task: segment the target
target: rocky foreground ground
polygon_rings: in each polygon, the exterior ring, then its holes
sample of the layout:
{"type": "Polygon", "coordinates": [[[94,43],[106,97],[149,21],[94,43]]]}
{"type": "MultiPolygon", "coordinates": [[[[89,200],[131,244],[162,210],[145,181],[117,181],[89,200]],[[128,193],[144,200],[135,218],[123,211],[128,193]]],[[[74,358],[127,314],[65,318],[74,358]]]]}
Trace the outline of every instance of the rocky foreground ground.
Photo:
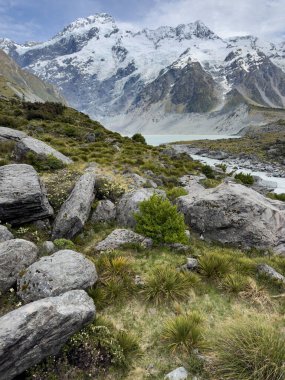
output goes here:
{"type": "MultiPolygon", "coordinates": [[[[216,320],[226,323],[229,318],[261,314],[277,325],[281,335],[284,312],[282,299],[285,283],[285,203],[270,199],[251,188],[228,178],[213,188],[205,188],[206,177],[197,170],[177,177],[176,196],[173,189],[163,185],[162,180],[148,168],[143,175],[130,170],[121,174],[128,185],[120,194],[112,192],[112,186],[106,192],[106,176],[97,164],[84,164],[62,202],[58,205],[46,190],[44,174],[24,160],[29,152],[39,159],[54,157],[65,166],[58,171],[63,174],[74,161],[44,142],[27,136],[23,131],[0,126],[0,142],[14,144],[14,162],[0,166],[0,289],[1,293],[0,320],[0,380],[10,380],[21,374],[25,378],[48,379],[51,374],[57,379],[94,378],[119,379],[192,379],[227,378],[215,366],[215,354],[205,346],[185,343],[186,351],[168,351],[159,344],[159,330],[167,318],[183,317],[196,310],[205,313],[204,333],[216,327],[216,320]],[[154,198],[173,203],[179,215],[183,215],[186,231],[181,242],[167,241],[157,244],[157,236],[137,232],[137,215],[142,212],[141,203],[154,198]],[[121,331],[115,338],[122,343],[114,350],[114,339],[102,332],[112,331],[111,322],[120,330],[134,329],[142,340],[140,356],[123,370],[112,367],[118,358],[118,352],[126,358],[131,344],[129,340],[123,351],[118,351],[123,345],[121,331]],[[186,292],[161,303],[156,301],[162,284],[174,275],[173,287],[186,275],[188,288],[186,292]],[[160,284],[156,294],[149,293],[153,271],[157,270],[155,280],[160,284]],[[230,279],[235,282],[238,276],[247,283],[237,284],[238,291],[233,291],[234,285],[229,286],[230,279]],[[107,315],[111,318],[110,324],[99,320],[107,315]]],[[[58,176],[56,186],[60,189],[65,178],[58,176]]],[[[158,209],[151,219],[156,220],[162,209],[158,209]]],[[[274,380],[285,374],[281,367],[274,380]]],[[[167,286],[161,293],[168,294],[167,286]]],[[[180,153],[172,160],[179,160],[180,153]]]]}

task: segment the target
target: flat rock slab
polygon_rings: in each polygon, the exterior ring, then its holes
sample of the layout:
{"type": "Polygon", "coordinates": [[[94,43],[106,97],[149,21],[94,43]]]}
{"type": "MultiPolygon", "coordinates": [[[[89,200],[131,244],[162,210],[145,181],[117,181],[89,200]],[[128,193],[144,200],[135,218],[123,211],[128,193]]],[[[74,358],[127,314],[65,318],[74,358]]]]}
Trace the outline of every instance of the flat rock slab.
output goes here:
{"type": "Polygon", "coordinates": [[[36,246],[32,243],[28,241],[20,239],[14,239],[4,242],[0,243],[0,291],[5,292],[15,284],[18,277],[22,271],[37,260],[38,250],[36,246]]]}
{"type": "Polygon", "coordinates": [[[134,216],[139,210],[139,206],[142,201],[147,200],[154,194],[160,195],[164,197],[166,196],[164,191],[155,189],[147,188],[143,188],[136,190],[132,191],[125,194],[123,196],[118,203],[117,208],[117,221],[120,226],[133,228],[136,223],[134,216]]]}
{"type": "Polygon", "coordinates": [[[180,197],[177,200],[178,210],[184,214],[186,223],[191,227],[203,235],[205,239],[239,247],[245,249],[253,248],[264,249],[268,249],[272,248],[279,253],[285,253],[285,244],[284,240],[285,232],[285,203],[269,199],[249,188],[238,184],[229,182],[230,183],[224,183],[213,189],[206,189],[200,192],[180,197]]]}
{"type": "Polygon", "coordinates": [[[64,164],[67,165],[74,162],[69,158],[42,141],[29,137],[23,137],[17,144],[15,150],[16,160],[20,160],[24,159],[27,153],[31,152],[38,156],[47,158],[52,155],[53,156],[64,164]]]}
{"type": "Polygon", "coordinates": [[[62,206],[58,214],[54,223],[52,235],[52,239],[64,238],[71,239],[82,230],[89,216],[94,198],[95,174],[90,172],[88,172],[81,176],[68,198],[62,206]]]}
{"type": "Polygon", "coordinates": [[[22,298],[24,302],[29,302],[41,299],[47,297],[57,296],[67,291],[78,289],[86,289],[94,284],[98,278],[95,265],[81,254],[71,250],[61,250],[50,256],[43,257],[38,261],[29,266],[22,276],[18,278],[18,295],[22,298]]]}
{"type": "Polygon", "coordinates": [[[53,210],[48,201],[45,189],[36,171],[32,166],[23,164],[13,164],[0,167],[0,218],[1,222],[6,222],[17,225],[24,223],[47,218],[53,215],[53,210]]]}
{"type": "Polygon", "coordinates": [[[4,127],[0,127],[0,139],[16,141],[22,140],[20,139],[27,137],[27,134],[21,131],[10,128],[4,127]]]}
{"type": "Polygon", "coordinates": [[[116,229],[104,240],[99,243],[95,248],[97,251],[101,251],[117,249],[121,246],[125,244],[133,243],[137,243],[146,248],[150,248],[151,247],[153,243],[152,239],[147,238],[132,231],[125,229],[116,229]]]}
{"type": "Polygon", "coordinates": [[[13,234],[9,231],[7,227],[0,225],[0,243],[5,241],[10,240],[14,238],[13,234]]]}
{"type": "Polygon", "coordinates": [[[11,380],[16,376],[38,363],[48,356],[57,354],[69,338],[95,317],[95,307],[92,299],[82,290],[74,290],[66,293],[58,297],[47,298],[28,304],[13,311],[0,318],[0,380],[11,380]]]}

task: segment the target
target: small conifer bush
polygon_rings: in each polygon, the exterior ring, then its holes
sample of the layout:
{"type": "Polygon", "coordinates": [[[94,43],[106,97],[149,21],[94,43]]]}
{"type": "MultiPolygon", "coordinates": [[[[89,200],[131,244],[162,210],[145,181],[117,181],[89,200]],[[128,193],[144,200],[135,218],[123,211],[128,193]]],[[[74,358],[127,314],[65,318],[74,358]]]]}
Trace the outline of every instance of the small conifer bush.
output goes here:
{"type": "Polygon", "coordinates": [[[187,243],[188,240],[185,231],[186,227],[184,221],[183,215],[178,212],[177,207],[172,205],[170,201],[156,194],[155,194],[149,199],[141,202],[139,212],[134,215],[137,223],[135,231],[148,237],[152,238],[155,243],[187,243]]]}

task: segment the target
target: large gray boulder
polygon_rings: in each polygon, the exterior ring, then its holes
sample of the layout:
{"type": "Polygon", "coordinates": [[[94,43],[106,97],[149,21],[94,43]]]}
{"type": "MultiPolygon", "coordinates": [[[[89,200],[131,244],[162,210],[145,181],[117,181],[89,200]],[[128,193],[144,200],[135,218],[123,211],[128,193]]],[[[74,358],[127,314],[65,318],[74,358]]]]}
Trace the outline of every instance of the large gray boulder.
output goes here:
{"type": "Polygon", "coordinates": [[[194,229],[203,234],[206,239],[219,242],[225,244],[229,244],[246,249],[255,247],[261,249],[273,248],[279,253],[285,253],[285,204],[281,202],[269,199],[249,188],[238,184],[237,183],[224,183],[213,189],[208,189],[203,191],[178,198],[178,209],[184,214],[186,223],[194,229]]]}
{"type": "Polygon", "coordinates": [[[148,238],[145,237],[134,232],[130,230],[124,229],[116,229],[94,248],[98,251],[112,250],[120,248],[121,245],[132,243],[137,243],[146,248],[150,248],[153,244],[152,239],[148,238]]]}
{"type": "Polygon", "coordinates": [[[128,227],[133,228],[136,223],[134,216],[139,210],[139,206],[141,202],[150,198],[154,194],[160,195],[164,197],[166,196],[164,191],[150,188],[140,188],[142,189],[134,190],[124,194],[118,203],[117,208],[117,221],[120,226],[128,227]]]}
{"type": "Polygon", "coordinates": [[[13,164],[0,167],[0,218],[1,222],[8,222],[16,225],[49,217],[53,215],[53,210],[48,201],[45,189],[37,173],[32,166],[23,164],[13,164]]]}
{"type": "Polygon", "coordinates": [[[18,276],[30,265],[37,260],[38,253],[38,249],[33,243],[20,239],[15,239],[0,243],[0,291],[5,292],[15,284],[18,276]]]}
{"type": "Polygon", "coordinates": [[[23,137],[17,144],[15,148],[15,155],[17,160],[21,160],[26,157],[27,153],[31,152],[40,158],[47,158],[52,155],[53,156],[64,164],[67,165],[74,162],[69,158],[42,141],[35,139],[31,137],[23,137]]]}
{"type": "Polygon", "coordinates": [[[66,293],[58,297],[47,298],[28,304],[13,311],[0,318],[0,380],[11,380],[16,376],[40,362],[48,356],[57,354],[70,337],[80,330],[83,326],[92,321],[95,315],[95,307],[92,299],[82,290],[74,290],[66,293]]]}
{"type": "Polygon", "coordinates": [[[85,289],[93,285],[98,278],[95,266],[91,261],[87,259],[81,254],[71,250],[61,250],[50,256],[43,257],[38,261],[29,266],[22,276],[18,277],[18,294],[25,302],[29,302],[48,297],[57,296],[69,290],[81,289],[85,289]]]}
{"type": "Polygon", "coordinates": [[[54,223],[52,235],[52,239],[63,238],[71,239],[82,230],[89,216],[94,198],[95,174],[90,172],[88,172],[82,175],[76,184],[72,192],[61,208],[54,223]]]}
{"type": "Polygon", "coordinates": [[[5,241],[10,240],[14,238],[13,234],[9,231],[7,227],[0,225],[0,243],[5,241]]]}
{"type": "Polygon", "coordinates": [[[103,200],[99,201],[97,206],[92,216],[91,221],[95,223],[106,223],[114,221],[116,217],[116,207],[114,203],[109,200],[103,200]]]}
{"type": "Polygon", "coordinates": [[[27,137],[26,133],[25,133],[21,131],[10,128],[0,126],[0,140],[7,140],[18,141],[22,139],[23,138],[27,137]]]}

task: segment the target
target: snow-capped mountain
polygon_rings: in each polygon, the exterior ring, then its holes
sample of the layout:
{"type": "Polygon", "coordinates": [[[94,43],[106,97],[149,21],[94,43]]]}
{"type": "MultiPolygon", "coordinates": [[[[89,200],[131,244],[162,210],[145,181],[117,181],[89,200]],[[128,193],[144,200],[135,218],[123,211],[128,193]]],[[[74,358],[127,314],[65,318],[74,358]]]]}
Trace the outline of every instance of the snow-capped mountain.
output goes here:
{"type": "MultiPolygon", "coordinates": [[[[262,41],[256,37],[250,36],[222,39],[200,21],[175,27],[163,26],[154,30],[146,29],[138,31],[119,24],[108,14],[98,14],[76,20],[50,40],[44,43],[20,45],[6,39],[0,40],[0,46],[22,67],[59,87],[70,105],[104,122],[106,126],[125,132],[138,130],[155,133],[201,132],[203,128],[208,131],[239,131],[249,120],[254,121],[250,114],[249,105],[285,109],[285,44],[275,44],[262,41]]],[[[261,117],[254,114],[258,123],[262,123],[261,117]]]]}

